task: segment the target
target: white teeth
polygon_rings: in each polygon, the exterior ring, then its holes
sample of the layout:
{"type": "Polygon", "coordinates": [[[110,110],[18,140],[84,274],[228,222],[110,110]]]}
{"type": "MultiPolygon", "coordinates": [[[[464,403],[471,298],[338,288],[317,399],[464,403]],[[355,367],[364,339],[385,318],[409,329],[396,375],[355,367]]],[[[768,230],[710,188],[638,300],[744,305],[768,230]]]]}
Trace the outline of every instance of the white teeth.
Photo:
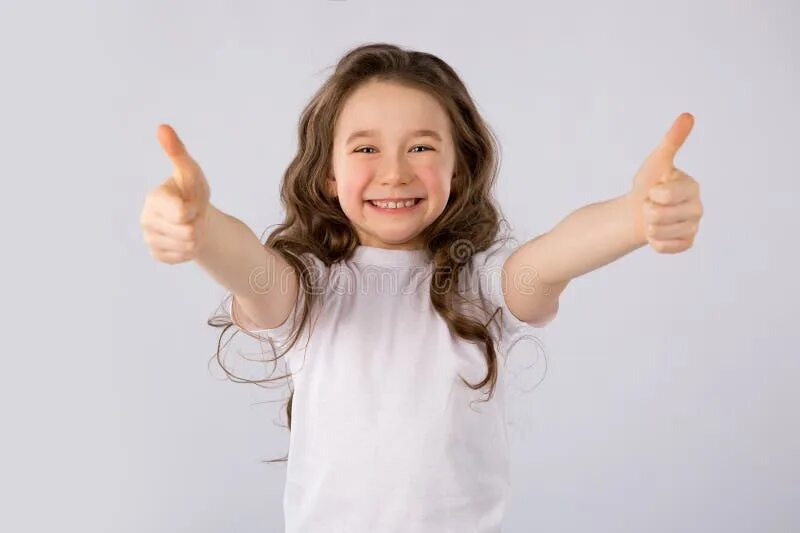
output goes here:
{"type": "Polygon", "coordinates": [[[389,208],[410,207],[416,204],[417,199],[407,199],[409,200],[391,201],[376,201],[372,200],[371,203],[376,206],[384,208],[389,208]]]}

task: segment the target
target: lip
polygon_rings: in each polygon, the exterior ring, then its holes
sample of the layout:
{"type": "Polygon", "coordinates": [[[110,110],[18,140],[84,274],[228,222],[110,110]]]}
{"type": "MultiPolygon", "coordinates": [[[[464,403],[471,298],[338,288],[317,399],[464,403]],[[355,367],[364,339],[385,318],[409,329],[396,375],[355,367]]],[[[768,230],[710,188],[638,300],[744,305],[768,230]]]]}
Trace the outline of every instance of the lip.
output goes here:
{"type": "Polygon", "coordinates": [[[403,201],[411,199],[424,199],[420,197],[392,197],[390,198],[378,198],[366,200],[369,201],[399,201],[403,201]]]}
{"type": "Polygon", "coordinates": [[[419,198],[419,201],[413,205],[408,207],[394,208],[385,208],[377,206],[372,203],[374,201],[396,201],[402,199],[398,198],[396,199],[376,200],[366,200],[365,203],[371,208],[380,213],[392,215],[393,214],[404,214],[412,212],[421,206],[425,200],[424,198],[419,198]]]}

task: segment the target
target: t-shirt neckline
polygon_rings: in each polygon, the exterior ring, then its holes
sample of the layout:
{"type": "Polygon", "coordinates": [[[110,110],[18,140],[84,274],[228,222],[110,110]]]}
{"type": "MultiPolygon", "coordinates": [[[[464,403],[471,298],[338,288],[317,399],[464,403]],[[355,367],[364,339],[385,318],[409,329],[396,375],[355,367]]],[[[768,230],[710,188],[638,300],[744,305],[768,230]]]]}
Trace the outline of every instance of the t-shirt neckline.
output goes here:
{"type": "Polygon", "coordinates": [[[415,249],[411,250],[399,249],[391,249],[362,245],[358,245],[355,249],[353,254],[351,260],[358,263],[385,266],[423,266],[429,264],[430,260],[427,249],[415,249]]]}

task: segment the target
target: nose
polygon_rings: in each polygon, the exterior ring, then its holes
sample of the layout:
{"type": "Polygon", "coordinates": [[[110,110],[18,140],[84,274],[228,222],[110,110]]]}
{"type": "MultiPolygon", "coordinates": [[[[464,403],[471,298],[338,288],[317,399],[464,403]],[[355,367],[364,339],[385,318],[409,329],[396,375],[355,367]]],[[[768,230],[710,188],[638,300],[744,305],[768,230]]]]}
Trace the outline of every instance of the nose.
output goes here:
{"type": "Polygon", "coordinates": [[[383,185],[395,185],[406,184],[410,182],[413,176],[413,172],[410,165],[404,156],[387,158],[385,166],[381,170],[379,182],[383,185]]]}

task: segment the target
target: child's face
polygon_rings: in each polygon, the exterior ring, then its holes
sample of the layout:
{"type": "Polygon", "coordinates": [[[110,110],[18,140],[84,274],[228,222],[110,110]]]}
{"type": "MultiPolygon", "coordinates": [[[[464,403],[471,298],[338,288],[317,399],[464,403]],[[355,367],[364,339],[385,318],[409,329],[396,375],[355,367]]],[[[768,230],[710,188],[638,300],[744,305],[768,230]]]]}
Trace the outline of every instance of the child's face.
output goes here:
{"type": "Polygon", "coordinates": [[[335,126],[332,167],[334,179],[328,181],[329,192],[338,196],[341,207],[357,231],[362,245],[398,249],[421,248],[420,233],[443,212],[448,200],[455,163],[455,153],[448,116],[435,98],[426,92],[394,84],[372,81],[358,88],[346,101],[335,126]],[[401,208],[379,207],[368,200],[395,199],[420,199],[414,206],[401,208]],[[367,134],[351,137],[354,133],[363,130],[373,130],[367,134]],[[417,131],[430,130],[438,134],[439,138],[417,131]]]}

